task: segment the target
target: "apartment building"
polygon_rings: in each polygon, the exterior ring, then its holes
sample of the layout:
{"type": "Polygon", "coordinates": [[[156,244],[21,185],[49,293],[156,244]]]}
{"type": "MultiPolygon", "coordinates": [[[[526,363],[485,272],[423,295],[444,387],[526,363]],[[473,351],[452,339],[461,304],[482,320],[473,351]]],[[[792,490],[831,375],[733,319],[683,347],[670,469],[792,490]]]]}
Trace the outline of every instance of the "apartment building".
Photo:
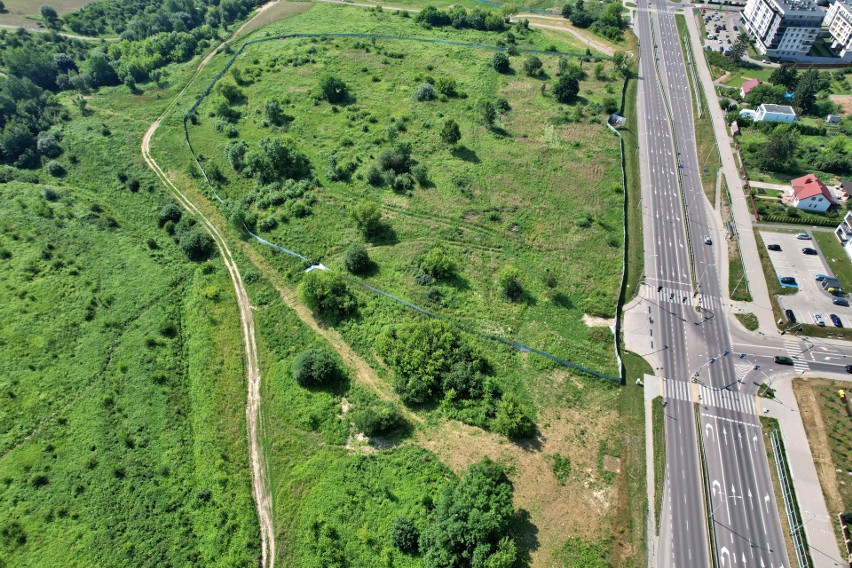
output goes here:
{"type": "Polygon", "coordinates": [[[826,13],[823,25],[827,29],[832,41],[832,49],[836,51],[843,61],[852,61],[852,0],[835,0],[826,13]]]}
{"type": "Polygon", "coordinates": [[[748,0],[742,14],[743,25],[754,40],[756,48],[763,54],[783,60],[795,61],[807,55],[820,32],[825,12],[812,0],[748,0]]]}

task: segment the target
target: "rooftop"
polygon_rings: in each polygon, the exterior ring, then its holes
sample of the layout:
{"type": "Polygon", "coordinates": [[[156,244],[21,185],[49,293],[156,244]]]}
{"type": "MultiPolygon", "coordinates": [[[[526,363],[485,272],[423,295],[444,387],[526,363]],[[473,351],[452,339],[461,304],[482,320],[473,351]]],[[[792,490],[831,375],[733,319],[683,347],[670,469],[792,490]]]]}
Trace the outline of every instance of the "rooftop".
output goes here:
{"type": "Polygon", "coordinates": [[[813,174],[806,174],[808,175],[791,180],[791,184],[795,197],[799,200],[803,200],[812,197],[820,195],[824,196],[830,203],[836,204],[837,200],[827,187],[813,174]]]}
{"type": "Polygon", "coordinates": [[[814,0],[774,0],[777,5],[783,10],[785,15],[806,14],[804,13],[811,14],[822,13],[820,10],[818,13],[818,7],[814,0]]]}
{"type": "Polygon", "coordinates": [[[765,112],[769,112],[777,114],[782,114],[791,115],[795,116],[795,110],[790,106],[785,105],[767,104],[762,104],[757,108],[764,110],[765,112]]]}
{"type": "Polygon", "coordinates": [[[743,95],[747,95],[751,89],[761,84],[760,80],[754,79],[749,79],[743,83],[741,88],[743,95]]]}

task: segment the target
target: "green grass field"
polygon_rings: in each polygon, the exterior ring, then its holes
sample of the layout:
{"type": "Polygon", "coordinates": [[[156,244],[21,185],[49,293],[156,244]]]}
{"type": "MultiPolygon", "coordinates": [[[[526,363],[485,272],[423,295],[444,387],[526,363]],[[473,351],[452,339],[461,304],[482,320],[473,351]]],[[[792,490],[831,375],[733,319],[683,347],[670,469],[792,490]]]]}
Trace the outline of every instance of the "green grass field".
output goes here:
{"type": "MultiPolygon", "coordinates": [[[[8,514],[0,554],[11,565],[246,565],[258,562],[259,538],[247,461],[242,343],[233,289],[219,260],[191,264],[156,220],[169,198],[140,158],[141,135],[188,81],[196,61],[166,68],[161,84],[135,96],[121,86],[89,95],[85,116],[61,95],[72,118],[61,125],[65,177],[53,179],[40,172],[18,173],[19,180],[0,187],[6,319],[16,323],[2,331],[4,392],[0,464],[0,501],[8,514]]],[[[493,52],[421,43],[338,39],[267,43],[249,48],[239,62],[246,97],[236,129],[252,145],[264,135],[292,139],[309,158],[319,181],[305,217],[276,206],[250,209],[279,223],[260,234],[341,271],[341,252],[350,242],[363,240],[347,213],[359,201],[380,204],[386,232],[365,243],[378,267],[365,281],[477,329],[509,337],[611,374],[617,374],[610,330],[583,322],[583,315],[612,317],[621,279],[623,209],[618,139],[604,124],[603,100],[620,98],[621,83],[608,62],[595,80],[594,63],[585,63],[579,104],[561,108],[551,94],[557,59],[542,55],[548,79],[525,77],[520,57],[512,57],[512,75],[498,75],[488,67],[493,52]],[[391,141],[411,141],[414,159],[428,168],[429,183],[406,194],[369,186],[355,175],[349,184],[328,179],[330,155],[340,164],[359,158],[364,170],[391,141]],[[427,287],[414,283],[418,255],[436,241],[445,245],[457,265],[456,277],[427,287]],[[318,78],[330,72],[349,84],[356,100],[337,109],[310,99],[318,78]],[[427,77],[456,79],[459,94],[444,101],[414,102],[412,93],[427,77]],[[495,273],[508,263],[519,266],[524,293],[518,303],[501,297],[495,273]],[[287,131],[262,126],[263,104],[275,96],[294,119],[287,131]],[[462,140],[455,150],[438,141],[438,126],[450,116],[461,125],[462,140]],[[480,121],[482,100],[509,102],[492,130],[480,121]]],[[[512,525],[521,565],[571,565],[594,557],[601,566],[644,566],[644,456],[641,388],[629,390],[569,371],[545,359],[466,333],[465,340],[486,358],[498,385],[532,410],[540,435],[520,442],[449,419],[440,406],[406,410],[409,425],[391,438],[357,437],[348,414],[392,393],[391,371],[377,353],[376,338],[387,325],[417,320],[412,310],[357,289],[358,314],[332,327],[316,323],[294,297],[304,266],[266,248],[238,238],[193,170],[179,118],[229,57],[222,52],[195,80],[159,129],[151,151],[170,176],[225,230],[248,288],[257,328],[262,381],[263,441],[273,499],[278,562],[290,566],[321,566],[343,557],[352,565],[422,566],[422,558],[403,554],[389,542],[394,519],[406,515],[421,529],[441,493],[467,466],[487,455],[508,465],[519,512],[512,525]],[[338,354],[346,375],[331,389],[300,388],[291,377],[295,356],[313,346],[338,354]],[[547,456],[570,456],[570,474],[557,483],[547,456]]],[[[370,32],[493,44],[501,35],[463,30],[427,30],[398,15],[317,4],[304,14],[251,31],[251,37],[290,32],[370,32]]],[[[226,135],[216,130],[209,100],[199,111],[200,124],[190,132],[206,169],[215,162],[229,180],[216,190],[235,200],[255,191],[254,182],[235,175],[225,158],[226,135]]],[[[567,36],[533,31],[517,38],[521,48],[556,49],[580,55],[586,48],[567,36]]]]}
{"type": "Polygon", "coordinates": [[[29,0],[4,0],[5,12],[0,12],[0,24],[15,26],[38,27],[38,24],[42,19],[39,12],[42,5],[48,5],[55,8],[60,17],[65,14],[75,11],[94,0],[52,0],[48,2],[29,0]]]}

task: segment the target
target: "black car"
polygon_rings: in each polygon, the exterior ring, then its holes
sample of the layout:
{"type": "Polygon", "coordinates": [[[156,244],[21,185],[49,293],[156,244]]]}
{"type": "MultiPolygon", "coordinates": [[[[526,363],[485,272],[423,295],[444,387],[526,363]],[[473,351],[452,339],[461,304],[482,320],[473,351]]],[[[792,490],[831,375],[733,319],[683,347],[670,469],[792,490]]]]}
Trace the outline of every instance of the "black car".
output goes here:
{"type": "Polygon", "coordinates": [[[790,323],[796,323],[796,318],[793,311],[790,309],[785,309],[785,314],[787,318],[790,323]]]}
{"type": "Polygon", "coordinates": [[[842,328],[843,326],[842,322],[838,316],[834,314],[830,314],[830,318],[835,327],[842,328]]]}
{"type": "Polygon", "coordinates": [[[845,368],[847,373],[852,373],[852,365],[847,365],[845,368]]]}
{"type": "Polygon", "coordinates": [[[849,301],[844,298],[837,297],[832,300],[834,305],[842,306],[847,307],[849,306],[849,301]]]}
{"type": "Polygon", "coordinates": [[[786,276],[784,277],[780,277],[779,280],[781,284],[790,285],[796,285],[796,279],[792,277],[786,276]]]}
{"type": "Polygon", "coordinates": [[[771,251],[780,251],[782,250],[780,245],[776,244],[770,244],[766,247],[771,251]]]}
{"type": "Polygon", "coordinates": [[[802,253],[808,255],[817,255],[818,253],[815,249],[808,247],[806,247],[802,249],[802,253]]]}
{"type": "Polygon", "coordinates": [[[777,364],[786,365],[793,365],[794,361],[790,357],[786,356],[775,356],[773,361],[777,364]]]}

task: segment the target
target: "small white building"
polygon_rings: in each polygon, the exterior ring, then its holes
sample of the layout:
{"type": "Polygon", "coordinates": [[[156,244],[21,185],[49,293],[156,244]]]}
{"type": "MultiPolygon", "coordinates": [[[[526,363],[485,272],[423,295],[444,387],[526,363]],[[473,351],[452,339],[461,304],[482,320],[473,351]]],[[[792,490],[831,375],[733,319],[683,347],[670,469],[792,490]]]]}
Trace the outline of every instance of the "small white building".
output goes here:
{"type": "Polygon", "coordinates": [[[842,221],[835,230],[835,234],[849,257],[850,261],[852,261],[852,211],[847,212],[842,221]]]}
{"type": "Polygon", "coordinates": [[[824,213],[829,207],[838,203],[837,199],[826,185],[822,182],[813,174],[808,175],[791,180],[791,186],[786,192],[784,201],[789,204],[799,209],[811,212],[824,213]]]}
{"type": "Polygon", "coordinates": [[[791,123],[796,120],[796,115],[794,109],[788,105],[761,104],[757,109],[754,120],[757,122],[763,121],[770,122],[780,122],[791,123]]]}

